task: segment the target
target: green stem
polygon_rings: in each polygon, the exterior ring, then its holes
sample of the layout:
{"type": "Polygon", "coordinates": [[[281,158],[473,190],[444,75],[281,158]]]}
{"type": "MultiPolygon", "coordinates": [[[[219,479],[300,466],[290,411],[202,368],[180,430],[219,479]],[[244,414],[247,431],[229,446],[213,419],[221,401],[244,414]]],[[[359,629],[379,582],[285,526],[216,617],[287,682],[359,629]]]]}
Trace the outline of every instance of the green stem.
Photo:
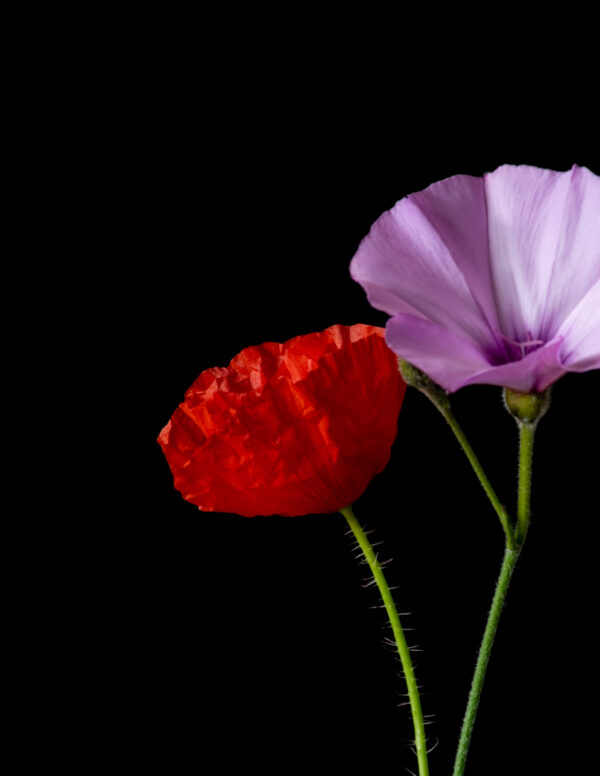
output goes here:
{"type": "Polygon", "coordinates": [[[530,519],[530,508],[533,444],[536,424],[519,421],[520,435],[518,500],[518,518],[516,536],[516,549],[507,546],[497,585],[480,649],[462,728],[452,776],[463,776],[470,741],[492,647],[511,578],[519,554],[525,540],[530,519]]]}
{"type": "Polygon", "coordinates": [[[409,649],[392,595],[376,555],[366,535],[354,514],[351,505],[340,510],[346,519],[370,568],[379,590],[391,625],[405,677],[413,720],[416,750],[419,770],[419,776],[429,776],[426,740],[423,717],[418,689],[409,649]]]}
{"type": "Polygon", "coordinates": [[[526,537],[529,525],[530,517],[531,482],[534,437],[536,425],[532,423],[519,422],[520,438],[519,477],[519,484],[516,541],[521,546],[526,537]]]}
{"type": "Polygon", "coordinates": [[[506,544],[509,549],[515,549],[515,539],[508,514],[498,498],[471,446],[451,410],[448,394],[443,388],[432,381],[426,374],[403,359],[399,359],[399,369],[406,383],[416,388],[430,400],[446,420],[466,455],[478,479],[496,512],[499,518],[506,537],[506,544]]]}
{"type": "Polygon", "coordinates": [[[508,515],[496,494],[483,469],[473,449],[449,407],[450,406],[442,407],[434,402],[452,430],[468,459],[478,479],[496,512],[499,518],[506,537],[506,547],[511,550],[515,548],[515,540],[508,515]]]}
{"type": "Polygon", "coordinates": [[[454,766],[453,776],[463,776],[466,760],[486,672],[503,605],[505,600],[509,584],[519,552],[507,548],[505,554],[488,618],[477,662],[464,719],[454,766]]]}

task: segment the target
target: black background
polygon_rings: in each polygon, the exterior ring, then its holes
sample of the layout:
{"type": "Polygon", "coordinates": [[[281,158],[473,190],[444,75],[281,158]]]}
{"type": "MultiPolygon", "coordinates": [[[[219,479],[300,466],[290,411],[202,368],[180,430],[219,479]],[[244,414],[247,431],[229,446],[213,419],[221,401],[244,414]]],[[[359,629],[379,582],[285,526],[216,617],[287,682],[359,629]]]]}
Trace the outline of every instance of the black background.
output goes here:
{"type": "MultiPolygon", "coordinates": [[[[487,74],[485,92],[476,83],[478,64],[457,62],[450,73],[441,60],[435,81],[421,71],[421,61],[406,58],[365,71],[358,47],[346,58],[313,61],[314,48],[247,47],[241,56],[223,33],[220,55],[211,57],[200,46],[155,37],[108,77],[102,66],[87,79],[77,125],[82,163],[74,178],[84,180],[91,199],[76,210],[92,229],[94,278],[77,303],[85,308],[96,282],[105,291],[97,375],[119,411],[97,434],[111,445],[97,497],[109,496],[101,516],[80,529],[78,564],[91,581],[84,591],[86,627],[68,654],[82,663],[81,704],[92,712],[93,758],[111,761],[118,746],[120,763],[178,773],[204,768],[218,774],[245,768],[280,774],[311,767],[334,773],[366,762],[370,770],[417,768],[410,749],[411,723],[393,650],[382,643],[389,634],[376,592],[362,587],[367,569],[356,562],[342,515],[254,518],[200,512],[177,493],[156,438],[195,377],[207,367],[227,364],[242,348],[269,340],[281,341],[339,323],[386,324],[386,315],[372,309],[348,273],[349,261],[374,220],[401,197],[457,172],[480,175],[504,163],[525,163],[564,171],[576,163],[600,172],[594,128],[571,83],[560,83],[532,69],[517,100],[514,84],[487,74]]],[[[532,528],[514,579],[492,658],[466,772],[478,775],[576,772],[595,733],[590,708],[598,684],[592,623],[597,585],[595,541],[599,373],[566,376],[555,385],[552,409],[539,427],[535,454],[532,528]],[[583,715],[572,711],[575,696],[583,701],[583,715]]],[[[431,774],[449,774],[480,640],[503,551],[503,536],[496,517],[445,422],[423,396],[407,391],[390,464],[355,505],[356,514],[391,560],[387,572],[410,635],[425,713],[430,716],[431,774]]],[[[474,385],[453,395],[453,407],[503,501],[515,511],[517,428],[502,406],[500,388],[474,385]]],[[[70,571],[65,582],[77,610],[70,571]]]]}

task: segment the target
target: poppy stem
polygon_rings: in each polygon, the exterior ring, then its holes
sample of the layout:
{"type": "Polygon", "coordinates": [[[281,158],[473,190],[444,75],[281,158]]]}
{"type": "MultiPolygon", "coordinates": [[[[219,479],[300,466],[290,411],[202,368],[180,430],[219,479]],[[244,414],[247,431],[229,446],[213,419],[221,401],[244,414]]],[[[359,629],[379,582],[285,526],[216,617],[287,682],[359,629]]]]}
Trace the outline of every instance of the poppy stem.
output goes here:
{"type": "Polygon", "coordinates": [[[423,716],[418,689],[409,648],[403,631],[395,603],[376,554],[365,533],[353,512],[352,507],[348,506],[340,510],[346,519],[370,568],[377,585],[391,625],[406,682],[412,715],[415,735],[415,744],[419,770],[419,776],[429,776],[426,739],[423,716]]]}

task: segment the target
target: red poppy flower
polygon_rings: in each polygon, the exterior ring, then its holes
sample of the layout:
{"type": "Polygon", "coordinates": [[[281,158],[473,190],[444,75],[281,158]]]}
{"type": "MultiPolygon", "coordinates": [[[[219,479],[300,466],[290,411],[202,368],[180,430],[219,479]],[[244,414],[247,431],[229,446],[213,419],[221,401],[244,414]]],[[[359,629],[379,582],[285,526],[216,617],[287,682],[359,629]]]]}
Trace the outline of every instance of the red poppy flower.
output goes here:
{"type": "Polygon", "coordinates": [[[397,420],[406,387],[399,373],[396,357],[385,343],[383,328],[359,324],[352,326],[335,325],[322,332],[299,336],[281,344],[271,342],[242,350],[226,368],[211,368],[201,373],[158,438],[173,474],[175,487],[202,510],[234,513],[245,516],[278,514],[287,516],[335,512],[355,501],[364,491],[372,478],[386,466],[397,429],[397,420]]]}

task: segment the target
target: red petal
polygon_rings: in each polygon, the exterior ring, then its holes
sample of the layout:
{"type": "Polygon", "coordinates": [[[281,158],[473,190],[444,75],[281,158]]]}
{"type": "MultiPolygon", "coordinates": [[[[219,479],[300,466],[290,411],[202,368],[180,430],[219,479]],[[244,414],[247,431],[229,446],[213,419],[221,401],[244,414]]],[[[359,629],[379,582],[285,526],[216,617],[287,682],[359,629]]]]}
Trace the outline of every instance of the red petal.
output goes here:
{"type": "Polygon", "coordinates": [[[393,352],[385,345],[383,328],[358,324],[351,327],[336,325],[320,333],[299,336],[283,344],[269,343],[242,350],[226,368],[207,369],[194,382],[158,439],[173,472],[175,487],[202,510],[235,513],[246,516],[277,514],[292,515],[335,512],[354,501],[363,493],[373,476],[386,466],[397,429],[397,420],[405,389],[393,352]]]}

